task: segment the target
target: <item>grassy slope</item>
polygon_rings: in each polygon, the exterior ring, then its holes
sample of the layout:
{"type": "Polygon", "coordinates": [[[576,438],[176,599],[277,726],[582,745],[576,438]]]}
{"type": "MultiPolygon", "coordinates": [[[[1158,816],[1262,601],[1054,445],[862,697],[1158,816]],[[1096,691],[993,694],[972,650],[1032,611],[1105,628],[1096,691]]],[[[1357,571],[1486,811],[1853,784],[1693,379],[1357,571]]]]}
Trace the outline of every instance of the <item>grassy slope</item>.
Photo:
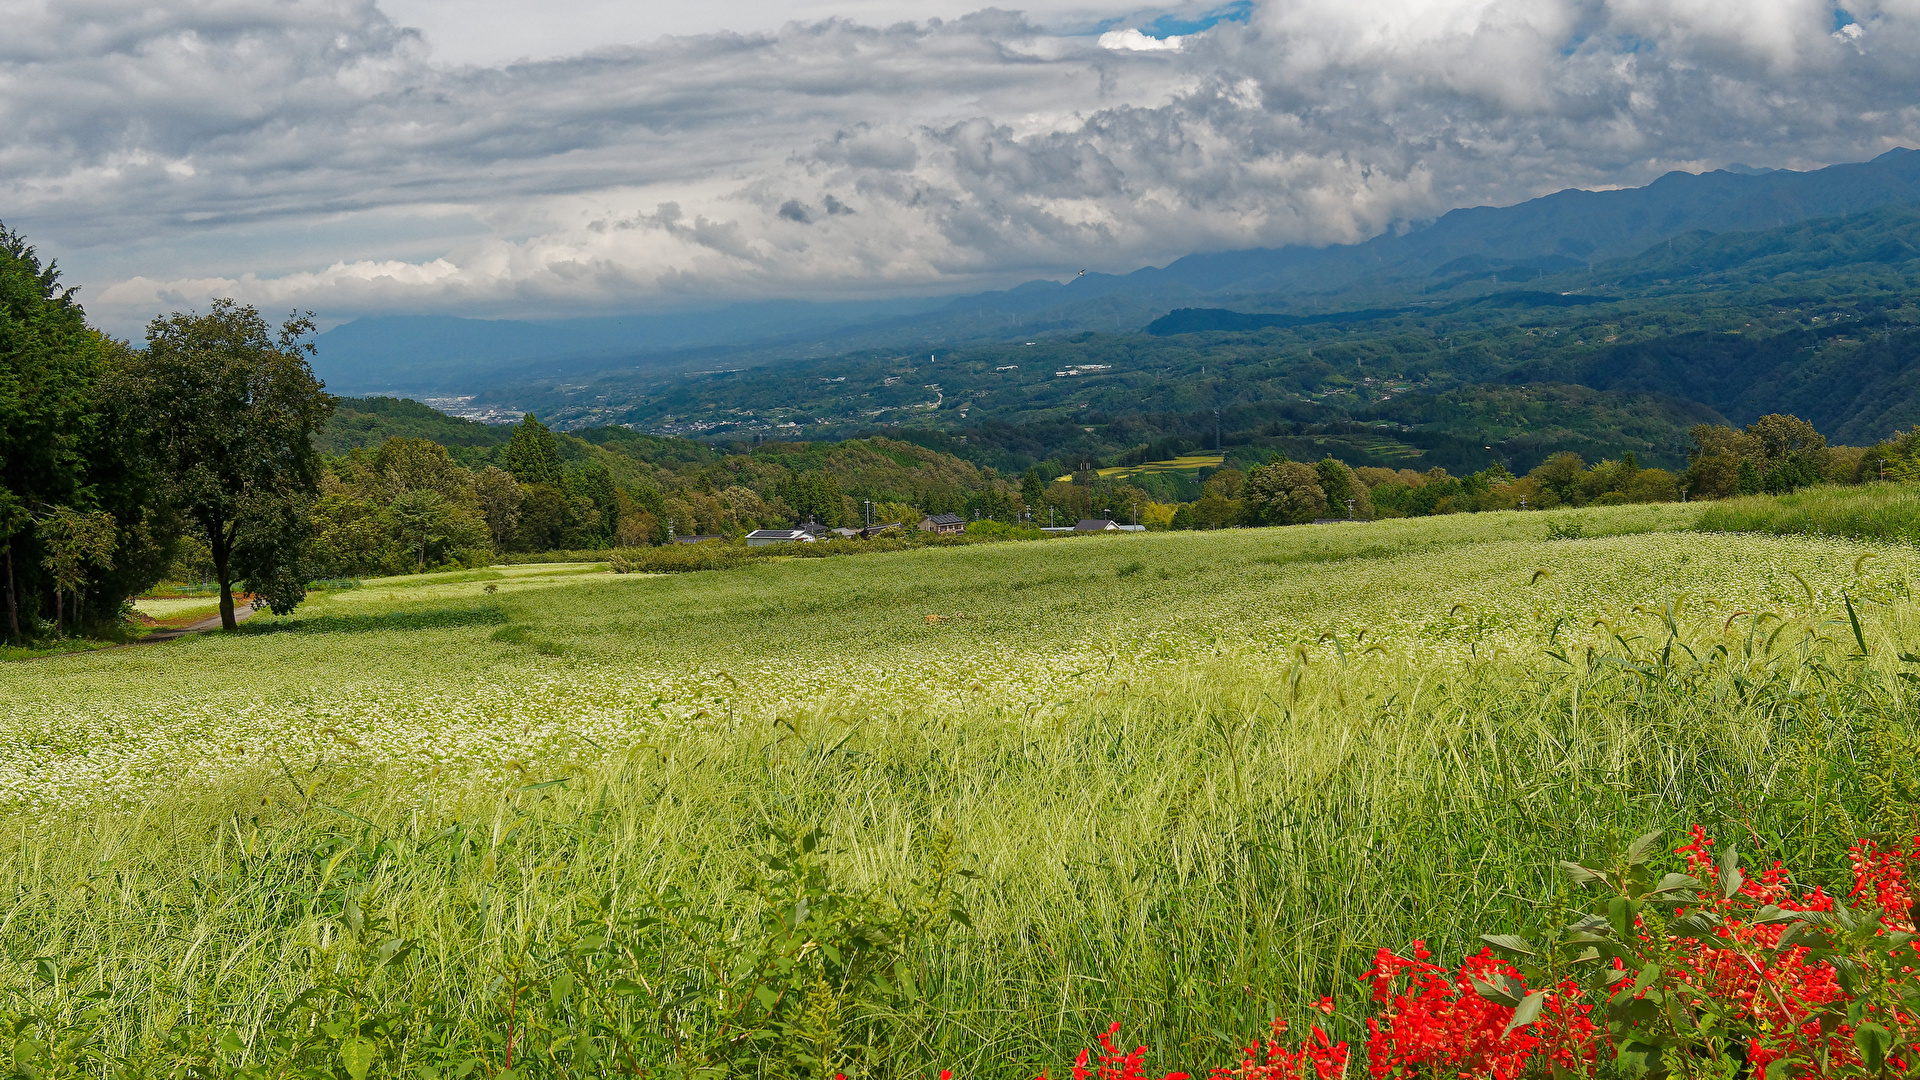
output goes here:
{"type": "Polygon", "coordinates": [[[981,875],[967,896],[976,928],[919,957],[928,999],[909,1019],[900,1065],[954,1064],[970,1075],[1028,1075],[1063,1060],[1107,1017],[1168,1054],[1160,1066],[1226,1061],[1228,1046],[1327,991],[1358,1004],[1352,980],[1373,947],[1423,937],[1454,955],[1480,931],[1518,927],[1557,887],[1544,867],[1654,827],[1700,820],[1798,864],[1833,868],[1850,833],[1891,808],[1873,793],[1913,724],[1890,654],[1919,628],[1907,585],[1920,571],[1912,550],[1825,540],[1684,533],[1698,508],[1650,506],[1580,512],[1589,540],[1544,540],[1555,514],[1496,514],[1351,526],[1096,538],[754,565],[734,572],[634,579],[557,566],[370,584],[228,638],[38,662],[0,687],[5,789],[20,803],[0,864],[12,956],[109,957],[128,999],[119,1036],[133,1049],[190,997],[245,1036],[302,985],[339,902],[325,854],[349,849],[367,910],[423,945],[403,992],[459,1001],[482,1023],[502,1006],[486,975],[568,922],[588,896],[678,882],[723,908],[767,825],[829,825],[850,881],[891,887],[918,870],[927,836],[948,831],[981,875]],[[1852,632],[1835,617],[1843,588],[1861,605],[1873,662],[1847,665],[1852,632]],[[515,794],[518,784],[564,775],[568,786],[515,794]],[[88,804],[116,795],[143,809],[131,815],[88,804]]]}
{"type": "Polygon", "coordinates": [[[1702,515],[1697,528],[1709,531],[1771,533],[1781,535],[1825,535],[1877,541],[1920,542],[1920,485],[1895,483],[1818,487],[1782,496],[1757,496],[1725,500],[1711,505],[1702,515]]]}

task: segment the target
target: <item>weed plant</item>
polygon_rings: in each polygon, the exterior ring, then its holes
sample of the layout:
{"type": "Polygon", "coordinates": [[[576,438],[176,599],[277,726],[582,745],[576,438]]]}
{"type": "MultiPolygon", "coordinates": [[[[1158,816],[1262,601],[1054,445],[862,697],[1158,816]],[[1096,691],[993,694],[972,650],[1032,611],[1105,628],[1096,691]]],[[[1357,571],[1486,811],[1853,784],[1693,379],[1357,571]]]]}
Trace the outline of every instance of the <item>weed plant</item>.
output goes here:
{"type": "Polygon", "coordinates": [[[1919,827],[1920,761],[1906,643],[1920,637],[1912,552],[1837,541],[1690,534],[1677,507],[1582,511],[1584,538],[1546,540],[1553,515],[1532,514],[904,552],[865,559],[770,561],[719,574],[640,578],[606,574],[437,585],[430,600],[370,582],[260,631],[149,650],[41,660],[1,688],[11,820],[0,864],[7,1011],[21,1036],[99,1072],[115,1061],[265,1075],[685,1075],[1035,1076],[1119,1020],[1170,1068],[1227,1062],[1274,1017],[1318,1020],[1351,1039],[1373,949],[1418,940],[1456,960],[1490,927],[1529,932],[1569,886],[1546,868],[1571,853],[1599,864],[1640,833],[1704,822],[1755,853],[1837,881],[1852,837],[1919,827]]]}

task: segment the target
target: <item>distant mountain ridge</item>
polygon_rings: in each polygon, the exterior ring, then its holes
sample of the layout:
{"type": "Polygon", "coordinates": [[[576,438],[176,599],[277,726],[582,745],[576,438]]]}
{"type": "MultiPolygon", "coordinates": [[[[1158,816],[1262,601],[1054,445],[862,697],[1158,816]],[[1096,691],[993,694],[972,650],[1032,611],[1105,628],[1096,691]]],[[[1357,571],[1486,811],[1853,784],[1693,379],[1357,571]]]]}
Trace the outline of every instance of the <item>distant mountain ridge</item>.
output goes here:
{"type": "Polygon", "coordinates": [[[357,320],[321,335],[317,371],[340,392],[428,392],[481,395],[504,402],[518,385],[620,372],[669,379],[690,367],[754,365],[875,349],[917,350],[1044,334],[1136,331],[1179,308],[1266,308],[1267,313],[1316,318],[1335,308],[1401,306],[1481,283],[1514,285],[1642,251],[1691,232],[1764,231],[1812,218],[1851,214],[1885,204],[1920,204],[1920,152],[1896,148],[1870,161],[1807,171],[1670,173],[1641,188],[1604,191],[1567,190],[1511,206],[1458,208],[1421,227],[1351,245],[1244,250],[1197,254],[1123,275],[1088,273],[1065,282],[1035,280],[1009,290],[954,297],[830,304],[779,301],[677,315],[514,323],[424,316],[357,320]]]}

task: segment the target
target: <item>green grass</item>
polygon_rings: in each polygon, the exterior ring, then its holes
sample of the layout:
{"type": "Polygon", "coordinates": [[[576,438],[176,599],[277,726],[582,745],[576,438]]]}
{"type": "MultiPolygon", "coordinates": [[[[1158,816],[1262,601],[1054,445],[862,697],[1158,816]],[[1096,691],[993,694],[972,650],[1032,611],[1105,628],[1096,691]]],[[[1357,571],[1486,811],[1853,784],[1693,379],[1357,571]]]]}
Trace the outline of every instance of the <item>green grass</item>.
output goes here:
{"type": "MultiPolygon", "coordinates": [[[[1222,452],[1189,454],[1166,460],[1143,463],[1139,465],[1098,469],[1098,475],[1104,478],[1125,478],[1145,474],[1195,472],[1203,468],[1220,466],[1225,458],[1222,452]]],[[[1070,476],[1061,479],[1070,480],[1070,476]]]]}
{"type": "MultiPolygon", "coordinates": [[[[669,884],[728,930],[661,943],[647,979],[708,993],[716,977],[689,958],[752,937],[761,902],[738,890],[777,830],[827,829],[833,881],[875,901],[908,897],[949,837],[971,926],[942,926],[906,949],[915,993],[862,1001],[834,1022],[885,1040],[848,1074],[1026,1077],[1064,1064],[1110,1019],[1156,1050],[1153,1067],[1204,1067],[1330,992],[1347,1036],[1364,1006],[1354,978],[1376,949],[1420,938],[1455,957],[1484,931],[1524,929],[1566,888],[1549,870],[1557,857],[1596,858],[1644,830],[1702,822],[1761,856],[1832,873],[1854,833],[1910,820],[1915,711],[1897,654],[1920,633],[1912,593],[1920,552],[1835,539],[1691,533],[1699,507],[1651,506],[930,549],[839,559],[765,561],[718,573],[636,577],[585,567],[365,583],[234,634],[18,665],[0,688],[0,793],[12,806],[0,862],[5,979],[45,1010],[111,986],[91,1035],[106,1052],[164,1058],[198,1046],[227,1062],[288,1060],[289,1002],[319,1010],[311,1067],[339,1069],[356,1030],[379,1052],[370,1075],[417,1075],[435,1031],[499,1072],[507,1022],[551,1034],[582,1025],[557,981],[599,904],[639,913],[669,884]],[[388,939],[411,949],[377,972],[364,957],[388,939]],[[1843,592],[1861,614],[1860,640],[1845,618],[1843,592]]],[[[785,1045],[753,1059],[762,1075],[798,1075],[785,1045]]],[[[560,1061],[521,1047],[522,1067],[562,1075],[560,1061]]]]}
{"type": "Polygon", "coordinates": [[[1761,495],[1730,499],[1710,504],[1696,526],[1704,531],[1763,532],[1781,535],[1822,535],[1891,542],[1920,543],[1920,485],[1900,483],[1879,483],[1850,486],[1822,486],[1780,496],[1761,495]]]}

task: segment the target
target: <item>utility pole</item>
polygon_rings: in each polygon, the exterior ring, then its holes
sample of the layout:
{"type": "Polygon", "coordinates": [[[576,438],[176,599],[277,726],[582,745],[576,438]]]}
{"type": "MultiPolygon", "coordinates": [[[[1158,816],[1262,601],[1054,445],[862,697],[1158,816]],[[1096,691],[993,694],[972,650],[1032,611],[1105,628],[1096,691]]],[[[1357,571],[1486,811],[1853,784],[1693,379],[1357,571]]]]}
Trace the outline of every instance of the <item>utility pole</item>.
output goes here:
{"type": "Polygon", "coordinates": [[[871,527],[872,523],[872,509],[873,503],[871,499],[865,500],[866,516],[865,520],[867,527],[871,527]]]}

